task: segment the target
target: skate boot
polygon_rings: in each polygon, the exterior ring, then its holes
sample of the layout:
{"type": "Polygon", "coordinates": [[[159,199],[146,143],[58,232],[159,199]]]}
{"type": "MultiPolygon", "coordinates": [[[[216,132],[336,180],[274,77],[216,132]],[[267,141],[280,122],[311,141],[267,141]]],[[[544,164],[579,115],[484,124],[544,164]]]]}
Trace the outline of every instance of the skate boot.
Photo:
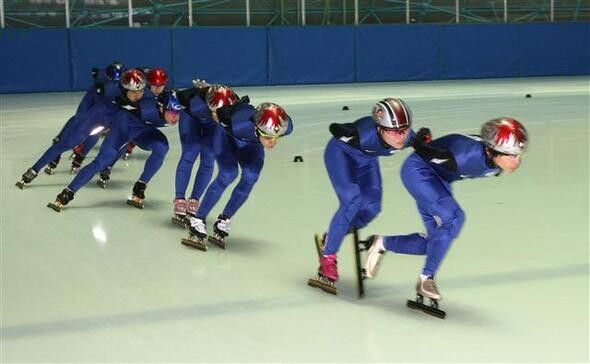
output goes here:
{"type": "Polygon", "coordinates": [[[204,220],[191,216],[189,220],[190,221],[189,232],[189,237],[181,240],[182,244],[199,250],[206,251],[208,246],[205,243],[205,239],[207,236],[207,232],[205,222],[204,220]]]}
{"type": "Polygon", "coordinates": [[[79,154],[74,154],[70,171],[71,174],[75,174],[80,168],[85,158],[86,157],[79,154]]]}
{"type": "Polygon", "coordinates": [[[321,255],[319,259],[320,265],[318,271],[317,277],[308,279],[308,285],[313,286],[311,287],[319,288],[328,293],[335,295],[338,293],[337,288],[335,284],[339,277],[337,267],[337,258],[336,254],[332,254],[328,255],[321,255]]]}
{"type": "Polygon", "coordinates": [[[110,179],[110,175],[111,169],[112,168],[108,167],[107,168],[101,171],[100,173],[100,177],[97,181],[97,185],[104,189],[105,188],[106,188],[107,183],[110,179]]]}
{"type": "Polygon", "coordinates": [[[140,209],[144,208],[143,200],[145,199],[145,195],[144,193],[147,186],[144,182],[138,181],[134,184],[133,190],[133,194],[131,198],[127,200],[127,204],[131,205],[140,209]]]}
{"type": "Polygon", "coordinates": [[[186,216],[187,210],[187,203],[185,199],[181,198],[178,198],[174,200],[174,215],[172,218],[172,222],[177,225],[183,228],[186,228],[187,222],[186,216]]]}
{"type": "Polygon", "coordinates": [[[223,249],[227,248],[224,240],[229,234],[230,228],[230,218],[225,215],[219,215],[214,225],[214,234],[208,238],[209,242],[213,243],[223,249]]]}
{"type": "Polygon", "coordinates": [[[63,210],[64,206],[68,204],[70,201],[74,199],[74,192],[66,188],[61,193],[57,195],[55,202],[52,202],[48,203],[47,207],[51,208],[57,212],[61,212],[63,210]]]}
{"type": "Polygon", "coordinates": [[[366,258],[365,263],[365,277],[373,279],[376,277],[378,271],[379,265],[386,251],[384,245],[384,241],[383,236],[378,235],[374,235],[364,242],[363,242],[367,248],[366,258]]]}
{"type": "Polygon", "coordinates": [[[60,161],[61,157],[59,154],[59,156],[49,163],[48,165],[44,170],[45,173],[49,175],[51,175],[52,174],[54,169],[58,166],[58,165],[60,161]]]}
{"type": "Polygon", "coordinates": [[[196,216],[199,205],[199,200],[191,198],[188,200],[187,207],[187,214],[191,216],[196,216]]]}
{"type": "Polygon", "coordinates": [[[21,189],[25,189],[24,188],[25,185],[30,183],[37,176],[37,172],[31,168],[29,168],[22,176],[20,181],[18,181],[15,185],[21,189]]]}
{"type": "Polygon", "coordinates": [[[439,318],[445,318],[446,314],[445,312],[439,309],[438,301],[443,299],[438,290],[433,276],[427,277],[423,275],[420,275],[417,280],[416,287],[416,297],[415,301],[409,300],[407,302],[407,306],[413,309],[416,309],[439,318]],[[424,304],[424,297],[427,297],[430,301],[429,305],[424,304]]]}

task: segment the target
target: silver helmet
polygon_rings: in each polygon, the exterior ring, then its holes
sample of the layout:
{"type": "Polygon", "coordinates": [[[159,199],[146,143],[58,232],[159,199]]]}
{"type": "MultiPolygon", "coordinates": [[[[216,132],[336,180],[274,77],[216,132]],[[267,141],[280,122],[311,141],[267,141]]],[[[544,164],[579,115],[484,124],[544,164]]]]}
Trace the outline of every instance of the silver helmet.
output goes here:
{"type": "Polygon", "coordinates": [[[401,99],[395,98],[386,98],[376,103],[373,108],[372,115],[375,122],[383,128],[392,129],[405,129],[411,127],[411,121],[412,117],[410,109],[401,99]]]}
{"type": "Polygon", "coordinates": [[[279,137],[285,134],[289,126],[291,119],[283,108],[275,103],[265,102],[257,106],[253,118],[257,128],[260,134],[271,137],[279,137]]]}
{"type": "Polygon", "coordinates": [[[508,117],[499,117],[483,124],[481,131],[481,137],[485,145],[496,152],[513,155],[519,155],[524,151],[528,141],[528,135],[526,130],[522,124],[515,119],[508,117]]]}

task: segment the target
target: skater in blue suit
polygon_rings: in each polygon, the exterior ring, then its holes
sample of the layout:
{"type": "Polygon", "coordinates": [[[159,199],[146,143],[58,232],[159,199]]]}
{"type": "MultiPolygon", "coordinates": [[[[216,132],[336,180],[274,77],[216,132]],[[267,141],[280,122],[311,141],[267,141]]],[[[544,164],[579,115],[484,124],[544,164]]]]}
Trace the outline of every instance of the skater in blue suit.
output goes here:
{"type": "Polygon", "coordinates": [[[408,235],[386,236],[374,235],[369,242],[370,246],[366,258],[366,275],[370,278],[374,278],[383,255],[388,250],[399,254],[426,255],[426,260],[416,284],[417,294],[437,301],[441,299],[434,277],[451,245],[460,232],[465,220],[465,214],[453,196],[451,183],[468,178],[477,178],[498,175],[502,172],[513,172],[520,166],[521,156],[528,142],[527,132],[521,123],[510,117],[499,117],[483,124],[480,136],[474,136],[451,134],[437,139],[428,144],[429,149],[416,151],[407,158],[401,169],[401,177],[404,185],[416,202],[417,207],[426,229],[426,234],[416,233],[408,235]]]}
{"type": "Polygon", "coordinates": [[[95,160],[81,170],[71,183],[57,196],[56,201],[47,205],[57,211],[61,211],[74,197],[75,193],[91,179],[94,175],[120,157],[127,143],[132,140],[143,148],[152,152],[150,156],[146,161],[144,171],[133,187],[133,198],[127,201],[132,205],[142,208],[143,204],[144,194],[147,184],[159,169],[169,148],[166,137],[154,127],[178,123],[180,108],[178,102],[167,102],[166,100],[173,96],[173,92],[161,94],[157,101],[151,98],[141,99],[145,85],[145,78],[139,70],[126,71],[135,73],[128,78],[123,77],[122,84],[127,90],[126,95],[116,99],[120,110],[115,117],[111,130],[105,139],[95,160]]]}
{"type": "Polygon", "coordinates": [[[219,121],[219,127],[215,129],[214,148],[218,171],[217,176],[207,189],[195,217],[190,218],[190,240],[202,241],[207,235],[205,223],[206,218],[225,190],[238,176],[240,168],[241,172],[240,179],[233,191],[228,202],[214,224],[214,234],[210,240],[220,246],[225,247],[224,238],[228,236],[230,228],[230,220],[248,198],[261,172],[264,162],[264,149],[273,149],[281,137],[288,135],[293,131],[293,125],[291,119],[282,107],[274,103],[266,102],[259,105],[255,108],[244,100],[232,106],[225,106],[217,110],[216,117],[219,121]]]}
{"type": "MultiPolygon", "coordinates": [[[[379,156],[391,156],[412,144],[416,136],[412,129],[412,116],[409,107],[400,98],[386,98],[376,103],[371,115],[347,124],[330,124],[330,131],[333,136],[327,144],[324,154],[325,165],[333,187],[339,200],[340,206],[332,218],[328,230],[323,239],[319,260],[318,277],[309,279],[309,285],[322,289],[336,295],[337,291],[334,284],[339,278],[337,266],[337,253],[347,233],[354,229],[359,229],[365,226],[375,218],[381,210],[382,192],[382,180],[378,160],[379,156]]],[[[429,137],[430,131],[424,127],[419,133],[419,138],[424,139],[429,137]]]]}
{"type": "Polygon", "coordinates": [[[213,174],[215,157],[213,149],[214,132],[217,127],[217,108],[234,105],[238,100],[237,96],[233,90],[227,86],[218,84],[210,85],[202,81],[195,81],[195,87],[177,92],[184,110],[190,114],[191,118],[180,118],[179,131],[182,152],[176,169],[175,184],[174,214],[172,221],[181,226],[185,226],[188,221],[187,216],[195,216],[198,208],[200,198],[211,180],[213,174]],[[192,191],[187,201],[185,197],[186,191],[194,164],[198,156],[200,156],[200,163],[194,181],[192,191]]]}
{"type": "Polygon", "coordinates": [[[121,92],[118,81],[125,66],[117,62],[109,66],[103,71],[94,70],[95,81],[89,89],[80,103],[74,116],[69,119],[57,137],[53,141],[53,145],[41,156],[37,162],[22,175],[22,179],[15,185],[22,189],[36,177],[41,169],[50,163],[49,169],[46,171],[49,175],[59,162],[59,158],[62,153],[75,147],[89,138],[91,144],[94,139],[98,140],[100,132],[108,127],[112,118],[117,111],[117,107],[112,106],[112,102],[121,92]]]}

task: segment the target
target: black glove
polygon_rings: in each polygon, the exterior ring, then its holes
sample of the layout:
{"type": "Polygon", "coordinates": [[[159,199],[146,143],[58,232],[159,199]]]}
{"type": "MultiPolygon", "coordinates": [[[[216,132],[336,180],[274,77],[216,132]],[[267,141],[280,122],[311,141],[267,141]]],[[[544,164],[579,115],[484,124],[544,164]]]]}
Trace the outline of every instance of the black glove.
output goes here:
{"type": "Polygon", "coordinates": [[[426,144],[431,142],[432,140],[432,134],[429,128],[421,127],[416,134],[415,139],[416,142],[422,143],[426,144]]]}

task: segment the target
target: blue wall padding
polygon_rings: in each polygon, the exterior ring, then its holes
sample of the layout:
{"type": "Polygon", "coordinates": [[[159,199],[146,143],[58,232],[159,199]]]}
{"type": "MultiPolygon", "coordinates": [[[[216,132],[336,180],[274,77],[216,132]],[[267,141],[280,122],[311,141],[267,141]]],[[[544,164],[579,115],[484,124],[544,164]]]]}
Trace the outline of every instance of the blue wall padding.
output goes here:
{"type": "Polygon", "coordinates": [[[176,29],[172,30],[174,51],[173,68],[177,85],[182,87],[189,86],[192,79],[198,78],[218,83],[224,83],[237,86],[242,85],[264,85],[268,83],[267,31],[264,27],[237,28],[210,28],[176,29]]]}
{"type": "Polygon", "coordinates": [[[401,80],[430,80],[439,78],[439,71],[438,67],[439,61],[438,33],[439,25],[396,25],[394,26],[361,26],[357,28],[356,37],[357,81],[364,82],[394,81],[401,80]]]}
{"type": "Polygon", "coordinates": [[[16,30],[6,29],[0,31],[0,93],[19,92],[34,92],[67,91],[71,90],[70,79],[70,66],[68,54],[68,31],[61,29],[22,29],[16,30]]]}
{"type": "MultiPolygon", "coordinates": [[[[73,90],[84,90],[88,88],[92,79],[89,71],[94,67],[103,68],[114,61],[121,61],[128,67],[161,67],[170,71],[172,64],[172,51],[170,29],[71,29],[70,34],[70,43],[72,67],[72,84],[73,90]]],[[[172,85],[174,82],[173,73],[169,72],[172,85]]]]}
{"type": "Polygon", "coordinates": [[[519,26],[514,24],[500,24],[478,25],[473,24],[469,25],[449,25],[440,27],[440,61],[441,79],[476,78],[511,77],[519,76],[519,60],[520,56],[519,43],[517,35],[519,26]]]}
{"type": "Polygon", "coordinates": [[[268,34],[269,50],[269,84],[298,84],[321,83],[355,82],[355,28],[350,26],[320,27],[271,27],[268,34]]]}
{"type": "Polygon", "coordinates": [[[570,23],[500,24],[457,24],[437,25],[431,24],[310,27],[249,27],[93,29],[52,29],[0,30],[0,93],[86,90],[91,83],[90,70],[94,67],[103,68],[113,61],[122,61],[128,66],[164,67],[169,73],[171,87],[187,87],[194,78],[236,86],[367,82],[562,75],[590,75],[590,22],[570,23]]]}
{"type": "Polygon", "coordinates": [[[529,24],[521,26],[520,32],[521,56],[521,76],[569,75],[575,75],[590,74],[590,23],[563,23],[559,24],[529,24]]]}

